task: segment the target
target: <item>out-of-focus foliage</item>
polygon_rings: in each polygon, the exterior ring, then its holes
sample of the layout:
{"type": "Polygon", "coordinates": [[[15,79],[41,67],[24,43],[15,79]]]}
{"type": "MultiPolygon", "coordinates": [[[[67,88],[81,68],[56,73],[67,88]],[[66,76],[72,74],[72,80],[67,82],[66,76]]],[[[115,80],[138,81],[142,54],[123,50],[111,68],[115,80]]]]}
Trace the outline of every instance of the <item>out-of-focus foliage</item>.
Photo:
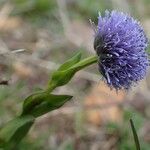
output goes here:
{"type": "Polygon", "coordinates": [[[37,12],[40,16],[41,15],[44,13],[49,12],[55,9],[56,8],[56,4],[54,0],[13,0],[14,6],[15,4],[15,9],[14,9],[17,14],[19,13],[24,14],[37,15],[37,12]]]}
{"type": "Polygon", "coordinates": [[[97,20],[98,11],[99,12],[104,12],[106,8],[109,9],[111,9],[111,2],[108,0],[102,1],[104,0],[97,0],[94,2],[90,0],[85,0],[87,1],[83,0],[84,1],[77,0],[75,9],[74,10],[76,13],[76,9],[77,9],[80,16],[87,20],[87,19],[91,19],[95,21],[97,20]]]}

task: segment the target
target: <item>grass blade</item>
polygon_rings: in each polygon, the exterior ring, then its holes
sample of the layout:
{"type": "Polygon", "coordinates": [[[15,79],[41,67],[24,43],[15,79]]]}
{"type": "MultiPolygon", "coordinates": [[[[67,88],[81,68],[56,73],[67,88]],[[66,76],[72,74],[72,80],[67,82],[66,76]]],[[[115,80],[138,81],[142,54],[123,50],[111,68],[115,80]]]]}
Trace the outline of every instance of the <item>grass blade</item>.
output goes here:
{"type": "Polygon", "coordinates": [[[136,147],[136,150],[141,150],[139,141],[138,136],[136,130],[134,126],[133,120],[131,119],[130,118],[130,123],[132,130],[133,134],[136,147]]]}

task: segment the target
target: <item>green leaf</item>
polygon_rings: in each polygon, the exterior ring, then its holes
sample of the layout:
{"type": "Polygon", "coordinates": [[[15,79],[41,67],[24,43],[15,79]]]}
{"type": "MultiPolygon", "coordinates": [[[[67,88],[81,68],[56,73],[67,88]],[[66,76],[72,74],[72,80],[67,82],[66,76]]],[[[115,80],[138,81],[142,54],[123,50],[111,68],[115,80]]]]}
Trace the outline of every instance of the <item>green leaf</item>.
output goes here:
{"type": "Polygon", "coordinates": [[[50,86],[54,84],[56,86],[54,87],[62,86],[68,83],[74,75],[76,72],[76,70],[74,69],[67,69],[69,70],[61,71],[57,71],[53,73],[52,78],[49,84],[50,86]]]}
{"type": "Polygon", "coordinates": [[[47,92],[40,92],[42,93],[37,93],[30,96],[25,100],[23,106],[23,110],[22,115],[24,115],[29,114],[35,116],[33,117],[37,117],[49,112],[50,111],[51,111],[60,107],[66,102],[72,98],[72,96],[68,95],[54,95],[50,94],[47,92]]]}
{"type": "Polygon", "coordinates": [[[46,96],[47,96],[47,92],[37,92],[39,93],[35,93],[31,95],[24,100],[23,106],[23,110],[22,115],[29,114],[30,110],[31,112],[33,108],[43,102],[41,101],[44,101],[46,96]]]}
{"type": "Polygon", "coordinates": [[[6,148],[4,149],[6,150],[10,150],[14,148],[28,132],[30,128],[34,122],[34,118],[31,116],[20,116],[22,117],[18,117],[11,121],[6,124],[5,127],[0,130],[0,147],[6,148]]]}
{"type": "MultiPolygon", "coordinates": [[[[85,68],[85,67],[97,62],[97,56],[93,56],[82,60],[77,63],[74,63],[76,64],[70,66],[68,69],[64,70],[62,69],[66,68],[66,65],[65,65],[59,69],[60,70],[54,72],[52,75],[51,81],[49,82],[49,86],[48,90],[51,91],[51,89],[56,88],[54,87],[62,86],[68,83],[77,71],[81,70],[81,69],[85,68]]],[[[68,65],[69,67],[69,64],[68,65]]]]}
{"type": "Polygon", "coordinates": [[[139,141],[138,136],[136,132],[136,130],[134,126],[134,124],[131,118],[130,121],[130,122],[133,134],[135,143],[136,145],[136,150],[141,150],[139,141]]]}
{"type": "Polygon", "coordinates": [[[36,106],[35,108],[29,113],[35,117],[38,117],[51,111],[57,109],[63,105],[73,97],[69,95],[54,95],[50,94],[46,96],[41,104],[36,106]]]}
{"type": "Polygon", "coordinates": [[[81,52],[78,52],[77,54],[63,64],[59,67],[58,71],[62,71],[68,69],[69,68],[80,61],[81,57],[81,52]]]}

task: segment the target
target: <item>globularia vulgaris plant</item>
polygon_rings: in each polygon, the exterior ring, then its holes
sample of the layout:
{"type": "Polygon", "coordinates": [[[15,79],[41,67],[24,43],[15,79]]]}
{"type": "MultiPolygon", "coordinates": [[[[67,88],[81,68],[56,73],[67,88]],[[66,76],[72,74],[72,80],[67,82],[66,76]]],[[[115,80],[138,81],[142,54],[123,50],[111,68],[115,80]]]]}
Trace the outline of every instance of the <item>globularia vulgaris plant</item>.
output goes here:
{"type": "Polygon", "coordinates": [[[77,71],[79,71],[90,65],[94,64],[98,64],[99,70],[104,80],[108,85],[111,88],[118,90],[128,90],[140,80],[144,78],[146,74],[147,69],[149,65],[149,60],[146,51],[148,41],[142,28],[138,22],[126,14],[120,12],[114,11],[110,12],[106,11],[103,18],[99,13],[98,22],[98,26],[94,28],[95,33],[94,48],[97,54],[81,60],[81,52],[78,53],[59,67],[56,71],[54,71],[48,82],[47,88],[40,91],[29,96],[24,100],[21,114],[6,124],[0,131],[0,147],[9,150],[13,149],[28,132],[37,117],[39,117],[53,110],[57,109],[73,97],[69,95],[55,95],[51,92],[57,87],[62,86],[66,84],[70,81],[77,71]]]}

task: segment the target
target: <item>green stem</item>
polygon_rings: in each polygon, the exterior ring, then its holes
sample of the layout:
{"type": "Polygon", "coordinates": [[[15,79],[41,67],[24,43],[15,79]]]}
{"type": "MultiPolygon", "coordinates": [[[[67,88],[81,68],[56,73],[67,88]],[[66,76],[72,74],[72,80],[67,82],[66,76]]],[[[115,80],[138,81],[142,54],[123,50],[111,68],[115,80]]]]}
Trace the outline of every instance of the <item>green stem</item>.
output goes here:
{"type": "Polygon", "coordinates": [[[55,83],[50,80],[48,83],[48,86],[46,90],[48,93],[51,93],[57,86],[55,83]]]}
{"type": "MultiPolygon", "coordinates": [[[[57,72],[63,72],[69,70],[75,70],[76,68],[76,72],[84,68],[93,64],[97,62],[98,58],[97,56],[92,56],[87,58],[86,58],[77,63],[69,68],[65,70],[59,71],[57,72]]],[[[50,93],[51,92],[57,87],[61,85],[57,85],[59,84],[57,83],[51,79],[52,80],[49,80],[47,89],[45,90],[50,93]]]]}
{"type": "Polygon", "coordinates": [[[130,121],[130,122],[133,134],[135,143],[136,145],[136,150],[141,150],[139,141],[138,136],[136,132],[136,130],[134,126],[134,124],[131,118],[130,121]]]}
{"type": "Polygon", "coordinates": [[[78,70],[80,70],[84,68],[97,62],[98,58],[95,54],[95,56],[92,56],[84,59],[79,62],[70,68],[74,68],[78,67],[78,70]]]}

